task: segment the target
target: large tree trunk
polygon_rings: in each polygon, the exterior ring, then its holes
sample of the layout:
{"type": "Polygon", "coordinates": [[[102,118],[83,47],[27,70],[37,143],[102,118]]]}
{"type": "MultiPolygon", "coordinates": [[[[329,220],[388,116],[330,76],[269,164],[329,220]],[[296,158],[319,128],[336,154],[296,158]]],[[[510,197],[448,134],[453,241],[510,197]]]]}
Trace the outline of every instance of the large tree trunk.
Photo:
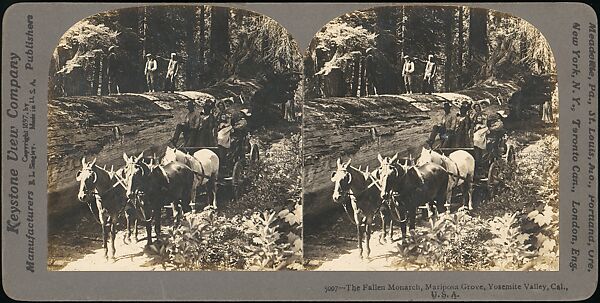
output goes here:
{"type": "Polygon", "coordinates": [[[230,54],[229,39],[229,27],[230,9],[225,7],[212,7],[211,13],[210,42],[211,57],[215,66],[221,66],[225,67],[215,72],[216,76],[224,76],[228,74],[228,67],[225,65],[230,54]]]}
{"type": "Polygon", "coordinates": [[[198,46],[199,58],[198,57],[199,65],[199,70],[198,85],[203,88],[206,84],[206,78],[204,74],[206,69],[205,55],[206,51],[206,23],[205,19],[206,15],[206,6],[202,5],[199,10],[198,14],[199,28],[198,46]]]}
{"type": "Polygon", "coordinates": [[[187,90],[191,90],[197,88],[198,84],[198,68],[199,58],[198,54],[199,50],[199,46],[196,43],[195,35],[196,31],[196,25],[199,18],[197,15],[198,8],[191,7],[185,11],[185,17],[184,21],[186,26],[186,39],[185,44],[187,51],[187,62],[185,62],[185,86],[187,90]]]}
{"type": "Polygon", "coordinates": [[[469,34],[469,55],[471,64],[479,64],[486,61],[488,56],[488,47],[487,24],[488,10],[477,8],[471,8],[470,11],[469,34]]]}
{"type": "Polygon", "coordinates": [[[464,63],[463,65],[464,43],[464,8],[459,6],[458,29],[458,53],[457,57],[458,85],[459,88],[463,88],[464,83],[463,78],[463,71],[464,63]]]}
{"type": "Polygon", "coordinates": [[[453,44],[453,26],[455,21],[454,16],[455,10],[448,8],[446,11],[445,30],[446,28],[445,35],[446,42],[445,49],[445,54],[446,58],[444,72],[445,87],[445,91],[449,91],[452,89],[451,80],[452,74],[453,68],[452,70],[453,44]]]}

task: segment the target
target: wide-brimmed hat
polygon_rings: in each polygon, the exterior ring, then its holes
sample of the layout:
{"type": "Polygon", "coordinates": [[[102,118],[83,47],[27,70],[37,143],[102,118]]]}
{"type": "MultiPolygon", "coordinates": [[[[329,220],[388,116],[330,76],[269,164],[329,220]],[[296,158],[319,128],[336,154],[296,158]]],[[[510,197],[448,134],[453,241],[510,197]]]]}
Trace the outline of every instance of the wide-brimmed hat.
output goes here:
{"type": "Polygon", "coordinates": [[[504,110],[500,110],[496,112],[497,114],[503,118],[507,118],[508,116],[504,110]]]}
{"type": "Polygon", "coordinates": [[[409,55],[404,55],[403,58],[405,59],[410,58],[409,55]]]}
{"type": "Polygon", "coordinates": [[[251,113],[249,109],[241,109],[240,112],[241,112],[246,116],[251,116],[251,113]]]}
{"type": "Polygon", "coordinates": [[[150,57],[154,56],[150,53],[146,54],[146,57],[150,57]]]}
{"type": "Polygon", "coordinates": [[[452,103],[448,102],[444,102],[443,107],[444,105],[444,108],[448,107],[448,108],[452,107],[452,103]]]}

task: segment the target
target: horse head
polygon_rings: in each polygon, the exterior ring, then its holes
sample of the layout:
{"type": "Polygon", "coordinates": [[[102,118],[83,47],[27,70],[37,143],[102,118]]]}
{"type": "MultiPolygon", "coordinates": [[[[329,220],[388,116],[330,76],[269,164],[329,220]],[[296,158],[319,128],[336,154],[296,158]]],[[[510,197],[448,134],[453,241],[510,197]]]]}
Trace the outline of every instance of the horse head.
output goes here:
{"type": "Polygon", "coordinates": [[[172,162],[176,161],[177,156],[176,153],[176,149],[171,147],[167,146],[165,153],[165,154],[161,160],[160,164],[165,165],[166,165],[172,162]]]}
{"type": "Polygon", "coordinates": [[[331,180],[334,184],[334,190],[332,198],[335,204],[341,199],[348,196],[350,189],[350,185],[352,181],[352,177],[348,170],[351,160],[350,158],[347,163],[341,163],[341,159],[337,158],[337,166],[336,171],[332,172],[331,180]]]}
{"type": "Polygon", "coordinates": [[[124,152],[123,157],[126,163],[123,168],[123,172],[125,176],[126,194],[128,198],[133,199],[138,194],[143,191],[142,188],[143,182],[139,179],[143,179],[143,177],[149,175],[151,171],[147,164],[142,161],[143,157],[143,152],[135,158],[133,157],[128,157],[124,152]]]}
{"type": "Polygon", "coordinates": [[[98,179],[98,175],[94,168],[95,162],[96,164],[96,159],[87,164],[84,156],[81,161],[82,163],[82,170],[78,171],[76,176],[76,180],[80,182],[79,191],[77,196],[79,200],[83,202],[86,201],[89,196],[96,188],[96,183],[98,179]]]}
{"type": "Polygon", "coordinates": [[[397,152],[392,158],[387,157],[383,158],[379,153],[378,155],[378,159],[380,163],[380,166],[377,174],[379,178],[378,182],[381,187],[381,191],[380,196],[383,199],[388,199],[392,191],[391,184],[395,183],[404,175],[405,167],[401,164],[396,162],[398,155],[397,152]]]}
{"type": "Polygon", "coordinates": [[[420,155],[417,159],[415,164],[418,166],[420,166],[426,163],[428,163],[432,162],[432,149],[427,149],[426,147],[422,147],[422,150],[420,155]]]}

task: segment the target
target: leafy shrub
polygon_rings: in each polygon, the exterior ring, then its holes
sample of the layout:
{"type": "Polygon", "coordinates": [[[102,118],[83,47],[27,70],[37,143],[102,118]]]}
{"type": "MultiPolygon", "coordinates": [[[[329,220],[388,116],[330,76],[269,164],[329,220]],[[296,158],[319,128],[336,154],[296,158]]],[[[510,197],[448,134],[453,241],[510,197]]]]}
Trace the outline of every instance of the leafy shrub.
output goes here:
{"type": "Polygon", "coordinates": [[[400,254],[410,263],[416,264],[417,268],[439,270],[474,270],[479,269],[489,262],[485,248],[481,245],[490,234],[486,232],[482,219],[469,215],[465,208],[461,207],[457,212],[450,214],[444,213],[439,215],[437,220],[431,228],[423,227],[416,228],[412,238],[398,246],[400,254]]]}
{"type": "Polygon", "coordinates": [[[554,136],[548,136],[542,140],[542,152],[547,156],[545,159],[545,165],[540,175],[542,183],[537,190],[539,198],[536,202],[536,208],[527,214],[527,219],[531,221],[540,228],[538,232],[534,237],[533,245],[537,250],[538,253],[533,262],[533,269],[538,270],[558,270],[559,254],[559,231],[558,227],[559,210],[558,189],[559,183],[558,167],[559,169],[558,148],[558,139],[554,136]]]}
{"type": "Polygon", "coordinates": [[[297,268],[302,256],[302,241],[301,237],[302,225],[302,206],[298,204],[291,210],[285,209],[277,213],[272,210],[253,213],[250,217],[236,216],[229,218],[218,214],[212,206],[208,206],[200,213],[187,213],[179,223],[167,228],[167,236],[162,241],[155,244],[150,248],[151,255],[155,261],[161,263],[165,269],[169,268],[175,270],[240,270],[244,269],[257,270],[266,270],[281,269],[285,267],[297,268]]]}
{"type": "Polygon", "coordinates": [[[486,223],[494,237],[486,242],[489,251],[488,256],[492,262],[492,270],[515,270],[523,268],[533,255],[533,252],[527,249],[532,245],[524,243],[529,240],[530,235],[521,231],[518,224],[518,220],[517,215],[520,213],[507,213],[503,216],[494,218],[486,223]]]}
{"type": "Polygon", "coordinates": [[[163,242],[152,247],[152,251],[156,260],[163,264],[165,268],[169,267],[175,270],[225,269],[243,269],[245,265],[245,256],[239,249],[251,241],[240,228],[243,220],[239,217],[234,217],[230,219],[218,215],[212,206],[208,206],[205,210],[197,214],[187,213],[179,223],[167,228],[167,235],[163,242]]]}
{"type": "Polygon", "coordinates": [[[235,209],[250,209],[254,211],[261,211],[268,208],[272,208],[278,211],[286,207],[293,207],[293,205],[300,203],[302,188],[300,134],[295,134],[288,138],[283,138],[278,142],[272,145],[260,161],[259,165],[254,166],[256,178],[246,183],[242,190],[244,194],[238,200],[234,206],[235,209]]]}

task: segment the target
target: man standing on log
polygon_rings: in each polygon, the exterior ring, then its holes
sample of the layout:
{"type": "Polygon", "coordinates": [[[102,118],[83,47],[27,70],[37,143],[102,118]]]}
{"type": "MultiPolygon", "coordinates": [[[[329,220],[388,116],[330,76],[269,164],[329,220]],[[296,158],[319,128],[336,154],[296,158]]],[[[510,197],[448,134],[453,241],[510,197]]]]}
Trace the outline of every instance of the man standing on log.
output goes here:
{"type": "Polygon", "coordinates": [[[149,54],[146,55],[147,61],[145,67],[144,73],[145,73],[148,92],[155,92],[155,75],[157,68],[157,61],[155,60],[153,55],[149,53],[149,54]]]}
{"type": "Polygon", "coordinates": [[[433,92],[433,78],[435,75],[437,69],[437,65],[433,62],[434,58],[434,56],[430,54],[428,57],[428,61],[426,61],[426,63],[423,81],[423,85],[422,90],[423,94],[432,94],[433,92]]]}
{"type": "Polygon", "coordinates": [[[404,82],[405,92],[407,94],[412,94],[412,75],[415,69],[414,64],[408,55],[404,55],[404,60],[405,60],[403,65],[402,74],[404,82]]]}
{"type": "Polygon", "coordinates": [[[174,92],[175,88],[175,84],[176,76],[178,72],[179,68],[179,63],[177,60],[176,53],[171,53],[171,58],[168,64],[165,82],[165,92],[174,92]]]}
{"type": "Polygon", "coordinates": [[[456,122],[457,119],[456,114],[451,113],[451,104],[448,102],[444,102],[444,114],[439,124],[434,125],[431,133],[429,139],[425,142],[431,147],[432,147],[438,133],[441,140],[441,147],[451,147],[455,140],[455,136],[456,122]]]}
{"type": "Polygon", "coordinates": [[[115,49],[117,47],[113,45],[108,48],[107,65],[107,70],[108,90],[109,94],[115,94],[115,93],[119,94],[120,92],[118,80],[119,69],[119,65],[115,49]]]}
{"type": "Polygon", "coordinates": [[[203,122],[202,111],[195,111],[195,104],[193,100],[187,101],[187,106],[188,112],[185,116],[184,121],[181,123],[177,124],[174,135],[170,142],[176,147],[179,139],[180,134],[183,133],[184,141],[187,146],[192,146],[195,142],[197,135],[198,131],[201,127],[203,122]]]}

